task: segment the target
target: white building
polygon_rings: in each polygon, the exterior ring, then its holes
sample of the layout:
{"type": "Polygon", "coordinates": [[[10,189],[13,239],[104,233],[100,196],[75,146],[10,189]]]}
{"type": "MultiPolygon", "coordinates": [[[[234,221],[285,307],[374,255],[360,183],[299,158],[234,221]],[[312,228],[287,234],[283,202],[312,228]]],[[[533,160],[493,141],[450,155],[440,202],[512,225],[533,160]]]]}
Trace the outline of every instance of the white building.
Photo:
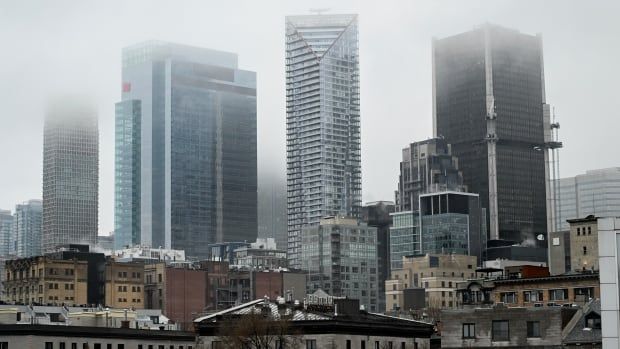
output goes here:
{"type": "Polygon", "coordinates": [[[600,218],[598,221],[598,242],[600,274],[601,294],[601,309],[602,339],[603,349],[615,349],[620,348],[620,306],[619,302],[620,288],[619,276],[620,270],[620,218],[600,218]]]}
{"type": "Polygon", "coordinates": [[[573,177],[563,178],[559,180],[559,196],[557,206],[558,213],[556,225],[561,230],[568,230],[569,226],[566,220],[571,219],[582,218],[591,215],[602,217],[615,217],[620,216],[620,167],[601,169],[587,171],[583,174],[573,177]]]}

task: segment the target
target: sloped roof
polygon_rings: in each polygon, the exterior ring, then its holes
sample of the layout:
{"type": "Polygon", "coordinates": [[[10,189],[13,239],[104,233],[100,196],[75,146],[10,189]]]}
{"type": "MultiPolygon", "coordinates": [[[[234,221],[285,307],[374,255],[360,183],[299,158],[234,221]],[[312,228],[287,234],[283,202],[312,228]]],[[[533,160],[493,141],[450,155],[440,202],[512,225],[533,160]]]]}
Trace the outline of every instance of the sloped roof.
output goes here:
{"type": "Polygon", "coordinates": [[[576,314],[579,317],[577,321],[572,324],[572,329],[566,329],[570,330],[563,340],[564,344],[591,343],[602,343],[602,336],[601,329],[586,328],[586,318],[592,313],[600,315],[601,311],[599,299],[592,301],[585,306],[584,305],[583,311],[576,314]]]}

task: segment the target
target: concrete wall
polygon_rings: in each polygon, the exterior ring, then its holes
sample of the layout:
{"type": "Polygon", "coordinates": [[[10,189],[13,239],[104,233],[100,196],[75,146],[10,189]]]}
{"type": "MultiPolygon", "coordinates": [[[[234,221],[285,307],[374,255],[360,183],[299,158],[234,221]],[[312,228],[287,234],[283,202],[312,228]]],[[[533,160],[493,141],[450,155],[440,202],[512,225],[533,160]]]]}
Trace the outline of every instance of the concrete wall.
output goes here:
{"type": "MultiPolygon", "coordinates": [[[[303,335],[294,339],[301,342],[300,349],[306,348],[306,341],[315,340],[317,349],[347,349],[347,339],[351,342],[350,349],[362,349],[362,341],[365,341],[365,349],[375,349],[378,342],[379,344],[379,349],[390,349],[389,343],[392,342],[392,349],[430,349],[430,340],[427,338],[412,338],[367,336],[340,334],[319,334],[317,335],[303,335]],[[405,346],[401,346],[404,342],[405,346]]],[[[196,349],[212,349],[212,342],[220,340],[216,337],[199,337],[199,341],[196,349]]],[[[272,347],[275,348],[275,342],[272,347]]]]}
{"type": "Polygon", "coordinates": [[[495,348],[500,347],[523,348],[534,346],[543,346],[547,348],[561,348],[562,340],[562,323],[561,308],[553,307],[551,308],[498,308],[450,310],[442,311],[442,333],[441,342],[442,348],[495,348]],[[509,341],[492,341],[492,324],[493,320],[509,320],[509,341]],[[527,338],[527,321],[539,321],[541,338],[527,338]],[[463,323],[475,323],[475,339],[470,339],[463,338],[463,323]]]}

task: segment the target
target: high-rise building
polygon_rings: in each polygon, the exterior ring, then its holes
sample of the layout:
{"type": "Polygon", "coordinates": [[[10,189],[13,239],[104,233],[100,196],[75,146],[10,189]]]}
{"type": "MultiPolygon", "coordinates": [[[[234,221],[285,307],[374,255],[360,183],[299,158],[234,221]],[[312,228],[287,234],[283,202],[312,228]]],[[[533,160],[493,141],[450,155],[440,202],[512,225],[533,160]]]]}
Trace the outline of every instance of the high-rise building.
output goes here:
{"type": "Polygon", "coordinates": [[[10,210],[0,210],[0,258],[7,257],[12,251],[14,246],[13,221],[13,216],[10,210]]]}
{"type": "Polygon", "coordinates": [[[99,174],[99,141],[97,113],[93,106],[78,98],[67,98],[58,100],[51,105],[45,118],[43,162],[43,219],[42,246],[43,252],[53,251],[58,245],[72,243],[95,245],[98,232],[98,196],[99,174]]]}
{"type": "Polygon", "coordinates": [[[42,251],[42,232],[43,208],[41,200],[30,200],[27,202],[16,205],[13,223],[13,227],[14,231],[13,236],[15,240],[14,247],[10,253],[20,257],[28,257],[41,255],[42,251]]]}
{"type": "Polygon", "coordinates": [[[450,190],[451,191],[467,191],[467,187],[463,183],[463,178],[458,166],[458,159],[451,154],[450,144],[441,138],[434,138],[423,141],[412,143],[402,150],[402,161],[400,165],[399,185],[396,193],[397,211],[419,211],[419,196],[426,193],[450,190]]]}
{"type": "Polygon", "coordinates": [[[301,258],[303,262],[302,269],[307,270],[307,290],[309,294],[321,289],[331,296],[359,299],[361,304],[365,306],[368,311],[374,312],[378,311],[377,246],[377,233],[376,228],[369,227],[357,219],[336,216],[321,219],[320,224],[315,226],[307,226],[302,229],[302,241],[301,258]]]}
{"type": "Polygon", "coordinates": [[[385,311],[385,285],[384,281],[390,277],[390,246],[389,242],[390,234],[390,225],[393,223],[391,213],[395,212],[395,206],[393,202],[385,201],[374,202],[366,203],[362,208],[362,221],[366,223],[370,227],[376,228],[377,232],[377,257],[378,283],[379,288],[378,311],[382,312],[385,311]]]}
{"type": "Polygon", "coordinates": [[[257,234],[256,90],[256,73],[238,69],[237,54],[164,42],[146,42],[123,49],[122,66],[122,101],[117,104],[117,152],[115,232],[120,245],[139,243],[143,245],[185,250],[188,257],[206,258],[208,243],[231,241],[255,241],[257,234]]]}
{"type": "Polygon", "coordinates": [[[572,177],[562,178],[557,182],[559,191],[557,205],[558,216],[556,223],[560,230],[566,230],[569,226],[567,220],[581,218],[591,215],[602,217],[620,217],[620,168],[608,168],[604,169],[586,171],[586,173],[572,177]]]}
{"type": "Polygon", "coordinates": [[[602,329],[602,348],[609,349],[620,347],[620,304],[618,300],[620,293],[620,218],[609,217],[598,219],[598,243],[600,274],[601,321],[602,329]]]}
{"type": "Polygon", "coordinates": [[[115,137],[115,193],[114,222],[115,226],[114,235],[114,249],[120,249],[141,243],[140,228],[140,176],[141,166],[140,159],[141,117],[140,100],[126,100],[116,104],[115,137]]]}
{"type": "Polygon", "coordinates": [[[307,225],[318,225],[321,218],[337,214],[359,218],[361,206],[360,104],[359,89],[359,59],[357,15],[341,15],[286,16],[286,85],[287,107],[287,186],[288,253],[290,266],[300,268],[301,228],[307,225]]]}
{"type": "Polygon", "coordinates": [[[452,146],[452,152],[459,160],[459,167],[469,191],[480,194],[481,206],[488,209],[490,239],[521,241],[529,239],[547,231],[547,208],[546,195],[548,188],[545,145],[545,119],[550,115],[546,113],[542,41],[541,36],[526,35],[514,30],[487,24],[468,32],[433,41],[433,63],[434,133],[436,137],[442,137],[452,146]]]}
{"type": "Polygon", "coordinates": [[[258,193],[258,238],[271,238],[275,239],[278,249],[287,250],[287,206],[286,179],[281,175],[270,172],[266,172],[259,176],[258,193]]]}

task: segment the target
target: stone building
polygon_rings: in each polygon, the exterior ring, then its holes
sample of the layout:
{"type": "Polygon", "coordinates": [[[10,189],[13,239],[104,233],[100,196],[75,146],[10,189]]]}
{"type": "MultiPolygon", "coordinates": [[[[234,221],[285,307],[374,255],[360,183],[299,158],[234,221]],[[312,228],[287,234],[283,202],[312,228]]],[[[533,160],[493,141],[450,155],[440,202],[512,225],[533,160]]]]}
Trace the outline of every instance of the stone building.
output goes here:
{"type": "Polygon", "coordinates": [[[525,308],[512,308],[498,305],[492,308],[458,309],[442,310],[442,331],[441,348],[495,348],[500,347],[515,348],[562,348],[563,331],[577,311],[575,308],[555,307],[525,308]]]}
{"type": "Polygon", "coordinates": [[[140,309],[145,307],[144,302],[144,264],[140,263],[120,263],[108,260],[106,264],[105,273],[105,303],[107,307],[122,308],[129,308],[140,309]]]}
{"type": "Polygon", "coordinates": [[[359,301],[351,299],[334,299],[334,305],[306,306],[299,304],[258,299],[220,312],[195,319],[195,327],[198,334],[197,342],[201,345],[200,349],[222,348],[222,336],[228,339],[234,336],[238,340],[246,339],[243,334],[238,335],[234,324],[245,321],[262,322],[265,326],[256,326],[262,329],[256,332],[258,337],[273,344],[273,348],[278,348],[278,344],[283,342],[300,344],[300,348],[314,349],[327,348],[367,349],[383,348],[404,349],[430,349],[430,338],[434,331],[431,324],[417,321],[370,313],[360,310],[359,301]],[[232,324],[233,328],[226,329],[227,324],[232,324]]]}
{"type": "Polygon", "coordinates": [[[416,257],[403,257],[403,268],[392,271],[390,279],[385,281],[386,293],[386,310],[404,310],[405,297],[404,299],[405,290],[415,288],[425,288],[425,301],[426,307],[435,308],[451,308],[456,307],[457,303],[456,291],[457,283],[476,276],[476,264],[477,260],[475,256],[471,256],[451,254],[452,255],[428,255],[416,257]]]}

